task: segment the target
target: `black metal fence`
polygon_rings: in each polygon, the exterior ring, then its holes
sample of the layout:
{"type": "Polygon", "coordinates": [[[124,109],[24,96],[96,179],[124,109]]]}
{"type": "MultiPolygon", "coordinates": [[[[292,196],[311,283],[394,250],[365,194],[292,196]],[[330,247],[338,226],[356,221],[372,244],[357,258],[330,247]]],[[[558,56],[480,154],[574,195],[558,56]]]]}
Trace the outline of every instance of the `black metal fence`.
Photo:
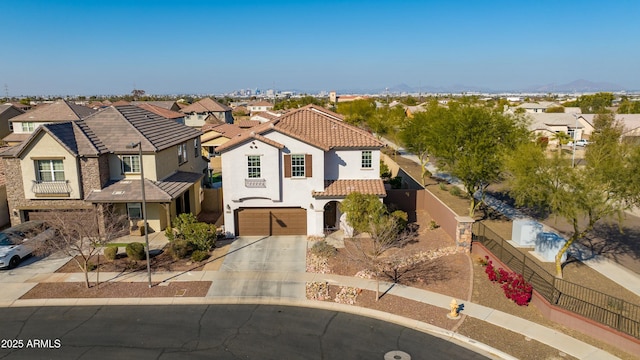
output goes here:
{"type": "Polygon", "coordinates": [[[481,222],[476,222],[473,228],[473,240],[482,244],[496,257],[512,270],[523,275],[536,291],[550,303],[556,306],[600,323],[636,338],[640,338],[640,305],[635,304],[609,295],[556,277],[543,268],[521,251],[515,248],[481,222]]]}

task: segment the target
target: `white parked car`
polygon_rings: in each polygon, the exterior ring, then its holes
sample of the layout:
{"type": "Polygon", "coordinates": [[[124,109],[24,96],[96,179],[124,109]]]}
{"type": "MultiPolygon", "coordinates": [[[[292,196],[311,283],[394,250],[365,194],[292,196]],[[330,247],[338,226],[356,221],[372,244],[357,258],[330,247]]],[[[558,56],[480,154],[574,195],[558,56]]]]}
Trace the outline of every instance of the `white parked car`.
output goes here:
{"type": "Polygon", "coordinates": [[[29,256],[41,242],[51,239],[55,236],[55,230],[46,227],[43,221],[29,221],[7,229],[0,232],[0,268],[7,269],[15,268],[24,258],[29,256]]]}
{"type": "MultiPolygon", "coordinates": [[[[575,146],[583,146],[583,147],[589,144],[589,141],[585,139],[578,139],[580,140],[576,140],[575,143],[575,146]]],[[[572,142],[571,142],[567,145],[572,146],[574,145],[574,143],[572,142]]]]}

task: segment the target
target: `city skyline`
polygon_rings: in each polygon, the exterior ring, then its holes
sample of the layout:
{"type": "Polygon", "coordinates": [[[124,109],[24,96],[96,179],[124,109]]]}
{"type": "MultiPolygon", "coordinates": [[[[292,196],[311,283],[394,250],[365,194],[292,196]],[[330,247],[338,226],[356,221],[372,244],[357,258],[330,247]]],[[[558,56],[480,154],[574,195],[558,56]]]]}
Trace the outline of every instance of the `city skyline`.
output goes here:
{"type": "Polygon", "coordinates": [[[640,90],[640,54],[635,37],[640,31],[635,18],[640,11],[640,3],[623,0],[604,5],[596,1],[534,2],[494,1],[489,4],[471,1],[444,2],[424,1],[389,2],[379,1],[305,1],[245,1],[240,3],[211,1],[112,1],[107,3],[90,1],[66,1],[60,4],[26,0],[3,7],[4,18],[0,25],[0,32],[6,35],[4,56],[0,60],[0,85],[7,87],[10,96],[46,94],[90,95],[129,93],[134,87],[152,94],[223,93],[239,89],[301,89],[309,92],[348,89],[382,89],[404,84],[414,88],[443,88],[461,86],[501,91],[520,90],[540,85],[569,83],[578,79],[615,84],[627,90],[640,90]]]}

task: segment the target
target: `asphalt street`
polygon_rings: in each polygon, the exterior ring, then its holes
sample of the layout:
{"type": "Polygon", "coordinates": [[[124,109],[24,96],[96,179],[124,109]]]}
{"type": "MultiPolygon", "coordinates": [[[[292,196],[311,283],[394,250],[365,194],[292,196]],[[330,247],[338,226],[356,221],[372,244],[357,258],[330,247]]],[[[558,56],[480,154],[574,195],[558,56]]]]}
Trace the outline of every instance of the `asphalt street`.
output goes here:
{"type": "Polygon", "coordinates": [[[96,306],[0,308],[0,337],[1,341],[0,358],[5,359],[175,359],[179,358],[236,359],[421,359],[484,359],[485,357],[449,341],[396,325],[365,317],[325,310],[269,305],[175,305],[171,306],[96,306]]]}

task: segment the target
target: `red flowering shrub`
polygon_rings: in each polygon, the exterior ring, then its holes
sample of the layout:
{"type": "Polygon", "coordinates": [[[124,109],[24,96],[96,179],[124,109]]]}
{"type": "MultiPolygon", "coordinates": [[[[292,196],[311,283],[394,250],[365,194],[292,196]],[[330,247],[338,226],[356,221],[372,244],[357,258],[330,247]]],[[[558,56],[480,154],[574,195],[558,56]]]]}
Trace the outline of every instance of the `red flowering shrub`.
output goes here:
{"type": "Polygon", "coordinates": [[[503,283],[502,287],[504,291],[506,297],[512,300],[517,304],[521,306],[527,305],[531,299],[532,293],[532,285],[526,282],[523,276],[515,273],[511,273],[509,279],[503,283]]]}
{"type": "Polygon", "coordinates": [[[500,267],[497,271],[488,256],[485,257],[487,261],[485,271],[490,281],[494,282],[498,282],[502,284],[502,288],[506,297],[512,300],[521,306],[526,306],[531,299],[533,289],[531,284],[527,283],[522,275],[513,272],[509,272],[500,267]]]}

